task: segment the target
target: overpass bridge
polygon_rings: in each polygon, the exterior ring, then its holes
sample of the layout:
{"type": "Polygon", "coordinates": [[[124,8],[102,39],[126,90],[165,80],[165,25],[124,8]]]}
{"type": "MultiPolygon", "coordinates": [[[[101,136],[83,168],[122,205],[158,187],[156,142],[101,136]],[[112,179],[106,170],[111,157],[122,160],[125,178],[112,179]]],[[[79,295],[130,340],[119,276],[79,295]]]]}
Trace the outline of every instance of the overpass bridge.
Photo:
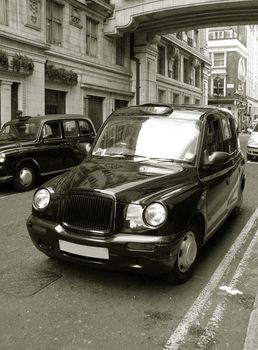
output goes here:
{"type": "Polygon", "coordinates": [[[112,36],[122,36],[124,32],[145,32],[159,34],[174,33],[178,31],[186,31],[191,29],[208,28],[222,26],[254,24],[258,24],[258,0],[201,0],[110,0],[114,7],[114,12],[112,17],[108,19],[104,28],[105,34],[112,36]]]}
{"type": "Polygon", "coordinates": [[[184,55],[178,54],[178,46],[182,45],[182,41],[178,43],[175,35],[173,39],[173,44],[166,47],[167,62],[163,70],[168,71],[168,67],[173,66],[174,62],[178,60],[178,66],[173,70],[179,70],[180,81],[174,81],[156,73],[158,58],[158,49],[162,35],[164,40],[172,33],[194,31],[204,28],[236,26],[258,24],[258,0],[141,0],[107,0],[113,7],[113,14],[104,22],[104,33],[108,36],[116,38],[130,35],[130,42],[131,58],[135,63],[132,67],[132,81],[137,104],[156,100],[159,95],[167,96],[180,88],[180,96],[186,97],[191,88],[191,94],[203,104],[207,103],[210,61],[207,53],[206,38],[204,32],[199,32],[199,38],[195,49],[189,51],[188,44],[184,48],[184,55]],[[197,87],[185,83],[183,78],[184,68],[189,64],[191,72],[198,71],[202,81],[201,86],[197,87]]]}

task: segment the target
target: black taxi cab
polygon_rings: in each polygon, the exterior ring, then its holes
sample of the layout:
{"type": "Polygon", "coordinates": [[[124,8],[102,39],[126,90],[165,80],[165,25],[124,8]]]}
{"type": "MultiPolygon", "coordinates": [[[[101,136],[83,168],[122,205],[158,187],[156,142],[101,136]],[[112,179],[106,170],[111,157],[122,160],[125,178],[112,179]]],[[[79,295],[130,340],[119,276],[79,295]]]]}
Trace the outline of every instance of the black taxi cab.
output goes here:
{"type": "Polygon", "coordinates": [[[156,104],[146,104],[138,106],[126,107],[113,112],[102,126],[85,160],[74,169],[47,182],[36,191],[33,198],[32,212],[27,221],[27,228],[34,245],[48,256],[88,265],[119,269],[126,269],[156,274],[164,274],[168,280],[177,283],[185,282],[191,275],[201,246],[209,239],[232,212],[240,210],[245,184],[244,156],[240,148],[234,117],[229,111],[218,108],[194,106],[179,106],[156,104]]]}
{"type": "Polygon", "coordinates": [[[0,183],[12,182],[16,191],[24,191],[33,188],[38,177],[46,175],[54,175],[68,170],[77,165],[83,160],[84,156],[78,146],[81,143],[92,143],[96,133],[92,122],[88,119],[81,115],[66,114],[62,115],[56,115],[34,116],[36,117],[22,116],[12,120],[4,124],[0,131],[0,183]]]}

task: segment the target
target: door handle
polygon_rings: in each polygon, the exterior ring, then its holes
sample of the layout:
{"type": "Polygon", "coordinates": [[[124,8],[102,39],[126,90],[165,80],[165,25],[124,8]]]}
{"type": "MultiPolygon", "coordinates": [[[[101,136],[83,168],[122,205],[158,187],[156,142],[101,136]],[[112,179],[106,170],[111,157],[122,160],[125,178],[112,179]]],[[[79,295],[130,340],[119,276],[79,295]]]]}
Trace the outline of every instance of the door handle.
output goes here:
{"type": "Polygon", "coordinates": [[[227,185],[229,185],[229,181],[230,182],[228,177],[227,179],[226,177],[225,181],[227,185]]]}

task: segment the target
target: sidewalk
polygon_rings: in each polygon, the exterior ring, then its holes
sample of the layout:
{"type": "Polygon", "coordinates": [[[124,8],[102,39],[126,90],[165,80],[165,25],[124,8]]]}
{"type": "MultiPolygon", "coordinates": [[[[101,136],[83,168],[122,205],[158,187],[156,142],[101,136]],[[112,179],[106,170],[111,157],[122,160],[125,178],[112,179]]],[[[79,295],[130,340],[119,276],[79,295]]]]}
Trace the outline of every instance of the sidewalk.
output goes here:
{"type": "MultiPolygon", "coordinates": [[[[257,265],[256,263],[254,271],[253,269],[254,278],[256,282],[257,290],[256,296],[252,312],[251,312],[247,329],[245,342],[243,350],[257,350],[258,348],[258,263],[257,265]]],[[[258,262],[258,250],[257,252],[257,256],[254,260],[258,262]]]]}
{"type": "Polygon", "coordinates": [[[257,350],[258,348],[258,292],[257,292],[253,310],[251,313],[247,330],[247,332],[244,347],[244,349],[242,350],[257,350]]]}

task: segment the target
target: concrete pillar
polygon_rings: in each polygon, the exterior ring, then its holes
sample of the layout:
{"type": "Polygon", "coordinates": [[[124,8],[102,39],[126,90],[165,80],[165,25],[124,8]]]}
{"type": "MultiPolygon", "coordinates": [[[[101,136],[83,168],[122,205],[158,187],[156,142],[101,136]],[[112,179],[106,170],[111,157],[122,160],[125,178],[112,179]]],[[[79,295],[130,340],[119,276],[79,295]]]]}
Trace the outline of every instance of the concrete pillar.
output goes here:
{"type": "Polygon", "coordinates": [[[207,105],[208,103],[208,91],[209,73],[209,66],[207,64],[203,64],[202,69],[202,93],[203,99],[202,103],[203,105],[207,105]]]}
{"type": "Polygon", "coordinates": [[[6,122],[11,120],[11,90],[12,82],[8,81],[3,81],[3,79],[0,83],[0,122],[1,126],[6,122]]]}
{"type": "Polygon", "coordinates": [[[184,57],[185,56],[181,55],[179,57],[179,81],[183,82],[184,80],[184,57]]]}
{"type": "MultiPolygon", "coordinates": [[[[140,104],[153,101],[156,101],[156,84],[157,62],[157,44],[158,38],[155,36],[150,37],[145,33],[137,33],[134,38],[134,44],[133,48],[134,52],[134,56],[138,59],[140,64],[139,69],[139,83],[140,87],[138,93],[139,91],[139,102],[140,104]]],[[[136,92],[137,89],[136,72],[135,68],[137,62],[132,60],[133,82],[133,88],[136,92]]],[[[136,103],[136,100],[133,102],[136,103]]]]}

